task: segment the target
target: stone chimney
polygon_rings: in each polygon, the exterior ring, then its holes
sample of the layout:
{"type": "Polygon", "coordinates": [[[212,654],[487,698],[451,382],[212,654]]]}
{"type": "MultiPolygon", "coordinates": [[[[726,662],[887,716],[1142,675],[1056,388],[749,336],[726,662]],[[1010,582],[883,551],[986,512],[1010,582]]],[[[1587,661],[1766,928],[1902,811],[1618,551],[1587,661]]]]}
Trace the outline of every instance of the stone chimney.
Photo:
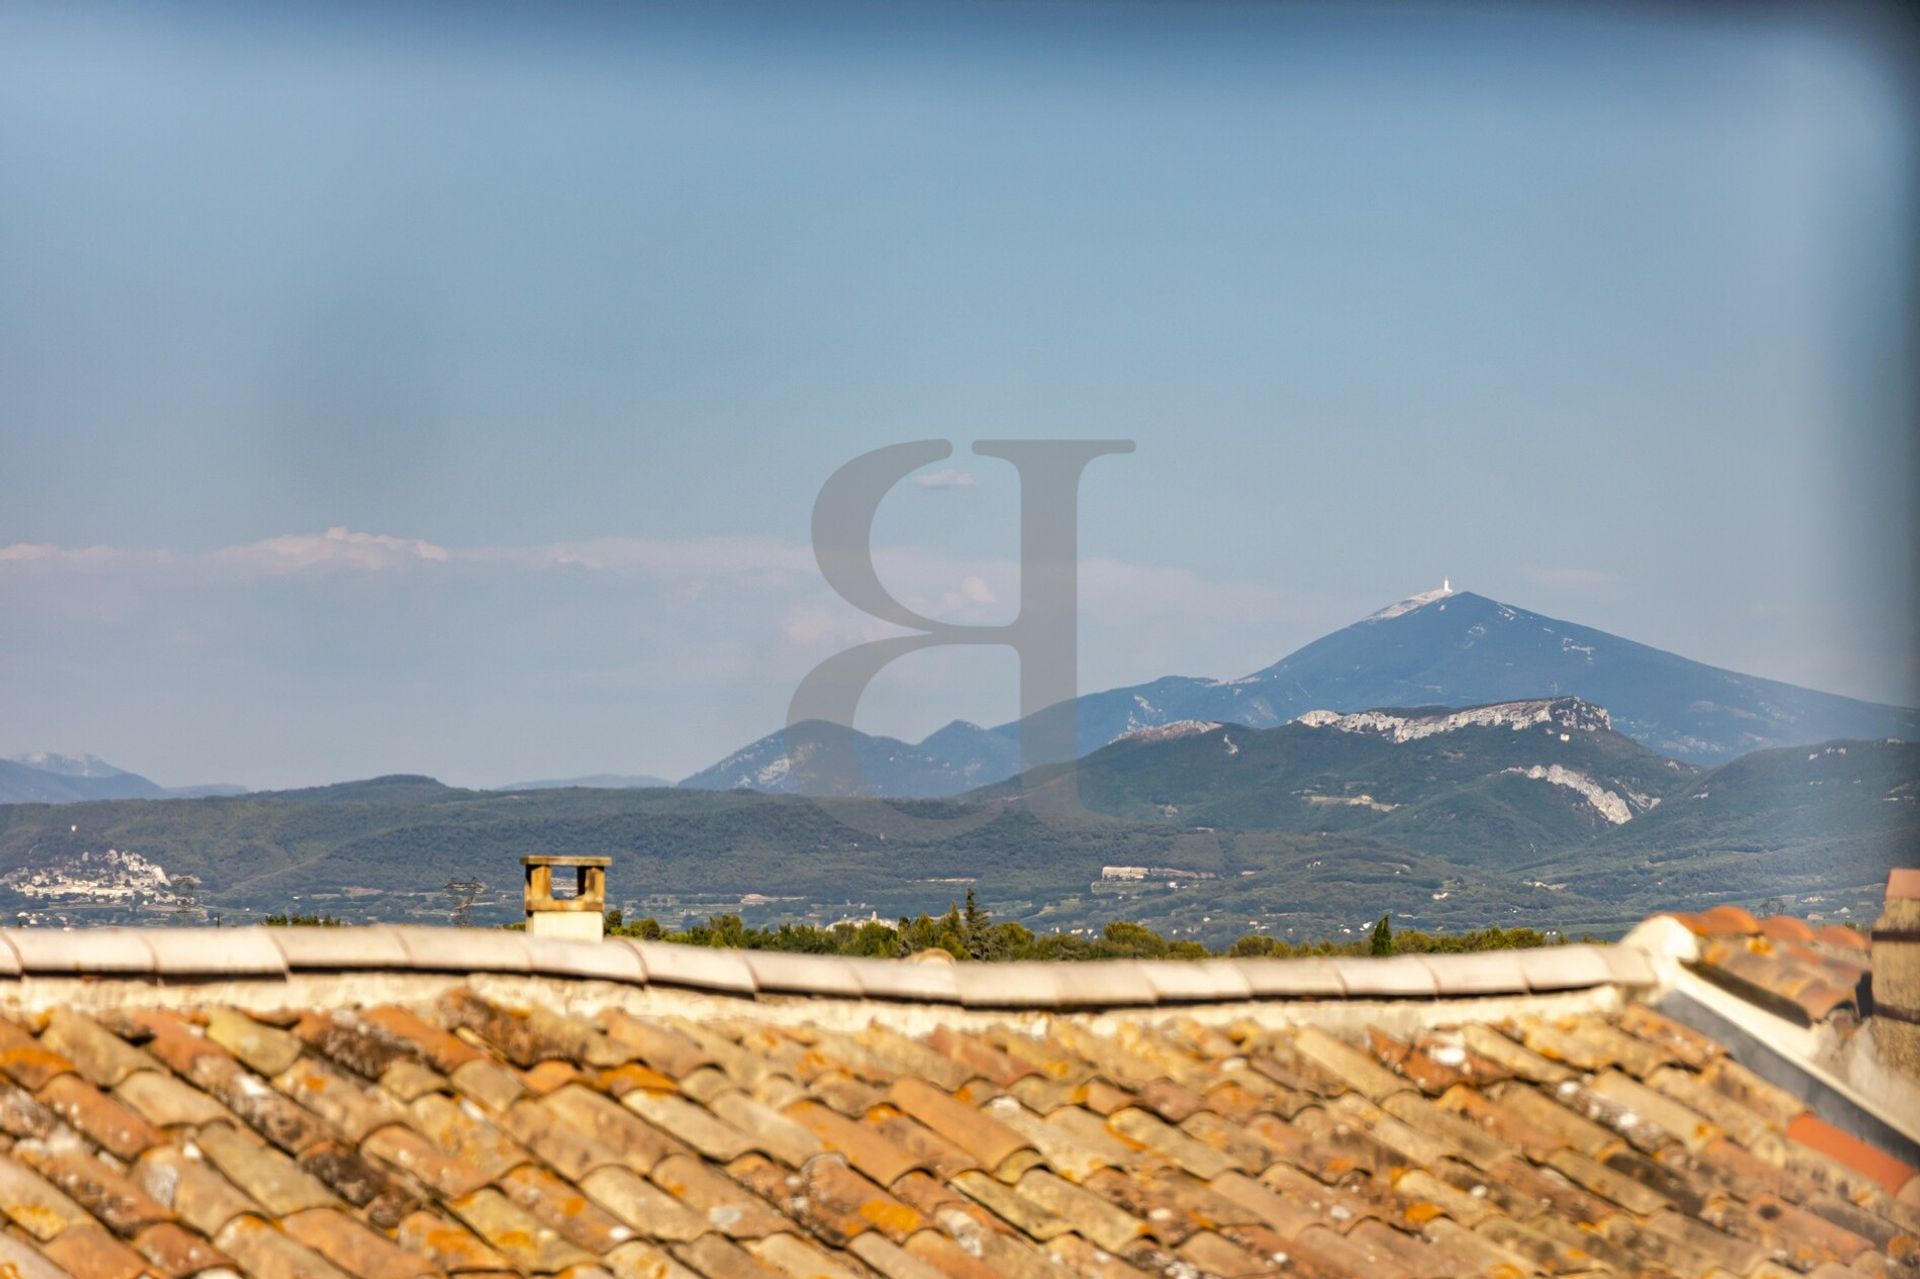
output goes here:
{"type": "Polygon", "coordinates": [[[570,940],[597,942],[602,940],[606,893],[606,873],[610,857],[533,855],[521,858],[525,874],[524,899],[527,931],[530,935],[570,940]],[[555,868],[574,869],[574,891],[565,895],[554,894],[555,868]]]}
{"type": "Polygon", "coordinates": [[[1895,869],[1889,877],[1884,908],[1871,933],[1872,1030],[1880,1059],[1912,1079],[1920,1079],[1920,868],[1895,869]]]}

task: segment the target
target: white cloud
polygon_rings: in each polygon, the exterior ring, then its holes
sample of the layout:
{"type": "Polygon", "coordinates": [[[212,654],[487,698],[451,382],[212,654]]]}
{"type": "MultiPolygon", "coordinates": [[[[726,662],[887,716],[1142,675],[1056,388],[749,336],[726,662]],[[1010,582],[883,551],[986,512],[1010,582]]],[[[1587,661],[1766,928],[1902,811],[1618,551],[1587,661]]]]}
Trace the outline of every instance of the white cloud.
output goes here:
{"type": "MultiPolygon", "coordinates": [[[[797,682],[819,661],[857,643],[908,633],[837,598],[805,543],[767,538],[616,538],[462,547],[394,534],[336,528],[197,552],[24,544],[0,549],[0,615],[19,622],[13,669],[84,671],[10,707],[21,750],[58,730],[99,752],[136,761],[168,751],[183,781],[219,776],[258,786],[382,771],[523,773],[560,741],[577,755],[634,758],[648,771],[688,774],[780,723],[797,682]],[[129,725],[124,706],[158,687],[175,705],[129,725]],[[448,724],[476,724],[476,688],[507,736],[445,731],[448,724]],[[383,580],[407,584],[425,575],[432,591],[378,589],[383,580]],[[189,752],[171,738],[186,722],[198,736],[189,752]]],[[[1191,571],[1096,557],[1080,564],[1082,687],[1091,690],[1174,672],[1236,676],[1270,662],[1314,633],[1292,595],[1269,583],[1212,580],[1191,571]]],[[[862,727],[916,738],[954,716],[997,723],[1016,712],[1012,657],[1002,650],[936,648],[887,674],[864,705],[862,727]]],[[[880,580],[910,610],[958,625],[1010,622],[1020,594],[1020,564],[1009,558],[971,559],[925,545],[876,548],[880,580]]]]}
{"type": "Polygon", "coordinates": [[[998,602],[998,597],[989,585],[977,575],[969,575],[962,580],[960,594],[966,602],[977,604],[992,604],[998,602]]]}
{"type": "Polygon", "coordinates": [[[576,569],[664,577],[818,574],[812,552],[805,547],[765,538],[729,538],[655,539],[611,537],[579,541],[477,549],[453,553],[460,560],[538,568],[576,569]]]}
{"type": "Polygon", "coordinates": [[[47,544],[17,543],[0,548],[0,569],[96,571],[134,563],[164,564],[173,559],[169,552],[162,551],[131,551],[105,546],[77,547],[73,548],[47,544]]]}
{"type": "Polygon", "coordinates": [[[340,568],[364,571],[381,571],[423,563],[446,564],[453,556],[445,547],[421,540],[357,532],[336,525],[319,535],[282,535],[213,552],[207,559],[216,564],[276,575],[317,569],[340,568]]]}
{"type": "Polygon", "coordinates": [[[971,487],[977,483],[976,477],[971,473],[953,468],[945,468],[938,471],[911,476],[911,482],[920,487],[932,489],[971,487]]]}
{"type": "Polygon", "coordinates": [[[288,533],[201,553],[23,543],[0,547],[0,573],[15,570],[165,569],[186,572],[216,568],[222,574],[281,576],[339,568],[368,572],[403,570],[423,565],[473,565],[526,570],[574,570],[670,579],[726,577],[818,577],[811,549],[771,539],[737,538],[654,539],[617,537],[515,546],[453,548],[426,540],[334,527],[317,534],[288,533]]]}

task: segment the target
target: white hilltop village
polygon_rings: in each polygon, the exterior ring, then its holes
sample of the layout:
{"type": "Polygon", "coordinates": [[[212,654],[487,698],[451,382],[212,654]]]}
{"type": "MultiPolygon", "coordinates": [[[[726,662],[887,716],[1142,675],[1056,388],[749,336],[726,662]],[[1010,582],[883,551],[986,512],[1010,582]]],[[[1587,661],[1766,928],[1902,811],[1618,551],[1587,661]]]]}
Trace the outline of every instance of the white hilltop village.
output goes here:
{"type": "Polygon", "coordinates": [[[110,904],[133,905],[140,901],[172,898],[175,887],[162,866],[136,852],[110,848],[102,852],[83,851],[62,860],[60,864],[23,867],[0,877],[0,882],[23,897],[53,905],[66,904],[110,904]]]}

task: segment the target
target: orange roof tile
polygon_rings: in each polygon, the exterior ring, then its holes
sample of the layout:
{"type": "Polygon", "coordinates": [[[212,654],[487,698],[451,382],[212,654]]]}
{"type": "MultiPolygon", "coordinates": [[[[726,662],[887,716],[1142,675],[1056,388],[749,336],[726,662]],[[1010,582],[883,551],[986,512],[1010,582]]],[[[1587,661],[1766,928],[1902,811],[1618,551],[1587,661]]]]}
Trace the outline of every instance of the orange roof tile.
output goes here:
{"type": "Polygon", "coordinates": [[[1815,936],[1815,931],[1806,921],[1792,916],[1776,915],[1759,921],[1758,932],[1762,936],[1778,941],[1811,942],[1815,936]]]}
{"type": "Polygon", "coordinates": [[[1789,1123],[1785,1134],[1791,1139],[1808,1146],[1871,1178],[1891,1192],[1898,1192],[1920,1171],[1867,1143],[1842,1131],[1810,1112],[1803,1111],[1789,1123]]]}
{"type": "Polygon", "coordinates": [[[1865,934],[1857,930],[1840,925],[1828,925],[1818,931],[1817,940],[1826,945],[1843,951],[1864,952],[1870,951],[1870,941],[1865,934]]]}
{"type": "Polygon", "coordinates": [[[1751,935],[1759,931],[1758,921],[1751,913],[1742,908],[1729,904],[1723,904],[1711,908],[1702,914],[1701,921],[1709,933],[1751,935]]]}
{"type": "MultiPolygon", "coordinates": [[[[389,1279],[520,1274],[585,1279],[825,1276],[831,1279],[1285,1274],[1399,1276],[1816,1271],[1823,1265],[1892,1274],[1920,1249],[1920,1186],[1912,1168],[1844,1135],[1730,1057],[1715,1041],[1631,1000],[1638,969],[1602,947],[1458,964],[1441,955],[1370,972],[1364,960],[1313,968],[1315,998],[1438,999],[1427,1024],[1364,1002],[1323,1021],[1244,1014],[1246,1002],[1301,993],[1282,967],[1115,967],[1053,1007],[1077,970],[1014,970],[948,985],[905,1017],[856,1026],[849,991],[912,997],[867,960],[796,966],[623,947],[620,966],[550,947],[406,933],[394,951],[437,972],[467,955],[484,974],[547,971],[626,983],[591,1016],[563,997],[515,1007],[496,976],[390,1005],[251,1012],[160,985],[156,1005],[0,1019],[0,1267],[22,1279],[188,1277],[226,1267],[256,1279],[389,1279]],[[1096,989],[1126,1006],[1233,1000],[1232,1012],[1087,1015],[1096,989]],[[657,968],[666,981],[726,1005],[717,1015],[685,1016],[647,995],[657,968]],[[793,1000],[811,972],[840,1004],[830,1017],[793,1000]],[[1599,999],[1510,1002],[1597,984],[1630,994],[1599,999]],[[1502,999],[1498,1023],[1458,1014],[1479,995],[1502,999]],[[1040,1006],[1039,1016],[969,1010],[982,1007],[1040,1006]]],[[[1816,1019],[1847,1003],[1865,957],[1794,921],[1719,908],[1703,918],[1705,968],[1816,1019]]],[[[337,940],[283,948],[282,984],[308,957],[331,973],[352,956],[337,940]]],[[[130,937],[109,951],[153,976],[175,951],[130,937]]],[[[28,945],[41,972],[77,950],[28,945]]],[[[269,967],[249,940],[235,961],[269,967]]]]}

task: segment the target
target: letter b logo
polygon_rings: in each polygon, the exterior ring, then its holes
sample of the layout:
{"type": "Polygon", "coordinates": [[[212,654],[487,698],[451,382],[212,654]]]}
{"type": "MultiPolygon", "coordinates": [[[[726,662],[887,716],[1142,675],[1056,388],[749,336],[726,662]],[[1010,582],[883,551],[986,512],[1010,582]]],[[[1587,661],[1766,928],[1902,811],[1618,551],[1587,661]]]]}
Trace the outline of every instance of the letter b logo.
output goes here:
{"type": "Polygon", "coordinates": [[[1002,625],[962,625],[925,617],[897,600],[878,579],[871,543],[873,520],[886,493],[914,470],[952,454],[948,441],[928,440],[893,445],[861,455],[838,469],[822,488],[813,510],[812,537],[816,559],[828,583],[847,601],[872,616],[919,632],[860,644],[826,659],[803,679],[790,702],[785,749],[803,791],[819,795],[861,793],[865,787],[851,739],[833,725],[851,726],[860,697],[877,674],[897,658],[921,649],[949,645],[1005,645],[1016,651],[1020,666],[1021,770],[1069,762],[1077,757],[1077,500],[1081,472],[1097,457],[1134,451],[1128,440],[1003,440],[975,442],[974,453],[1011,462],[1019,472],[1021,499],[1019,611],[1013,621],[1002,625]]]}

